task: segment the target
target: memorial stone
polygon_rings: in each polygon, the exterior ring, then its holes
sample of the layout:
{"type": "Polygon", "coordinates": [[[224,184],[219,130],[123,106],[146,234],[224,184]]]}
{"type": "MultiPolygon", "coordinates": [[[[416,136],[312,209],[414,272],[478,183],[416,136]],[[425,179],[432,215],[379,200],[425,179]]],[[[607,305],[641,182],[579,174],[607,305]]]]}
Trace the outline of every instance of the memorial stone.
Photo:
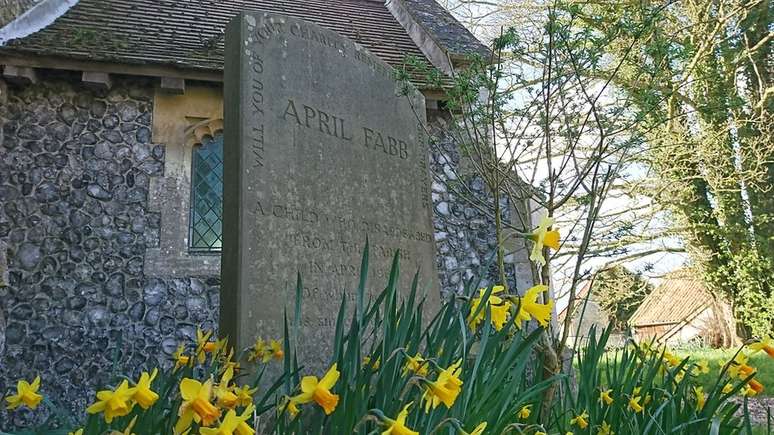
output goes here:
{"type": "Polygon", "coordinates": [[[416,90],[401,96],[391,68],[359,45],[317,25],[277,14],[253,12],[239,14],[226,31],[224,185],[224,233],[220,333],[231,337],[240,348],[248,347],[256,338],[282,338],[285,309],[292,318],[298,273],[303,278],[302,305],[298,346],[300,362],[310,371],[320,371],[330,358],[337,312],[343,298],[347,299],[350,316],[354,309],[362,252],[368,237],[370,249],[370,263],[366,298],[375,296],[386,286],[393,254],[399,249],[401,262],[400,290],[407,294],[415,272],[419,270],[420,291],[427,292],[430,310],[438,307],[439,294],[432,223],[427,145],[423,138],[424,100],[416,90]]]}

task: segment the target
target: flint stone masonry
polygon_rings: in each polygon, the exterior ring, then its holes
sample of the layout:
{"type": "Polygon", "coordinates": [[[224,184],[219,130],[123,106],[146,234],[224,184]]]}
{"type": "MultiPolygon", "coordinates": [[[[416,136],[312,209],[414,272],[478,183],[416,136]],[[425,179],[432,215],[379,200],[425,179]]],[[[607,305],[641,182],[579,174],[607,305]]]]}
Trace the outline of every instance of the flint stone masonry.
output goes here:
{"type": "Polygon", "coordinates": [[[406,293],[417,269],[431,309],[437,308],[440,295],[434,261],[435,249],[431,218],[430,180],[426,148],[418,115],[425,116],[422,95],[412,92],[414,111],[407,97],[399,95],[399,85],[393,80],[391,68],[359,46],[333,32],[310,23],[276,14],[246,13],[235,18],[227,29],[226,39],[224,251],[222,263],[223,291],[221,309],[221,331],[229,334],[243,348],[259,337],[270,338],[282,336],[284,307],[293,312],[298,272],[304,277],[299,359],[311,371],[318,371],[329,362],[337,312],[343,297],[354,307],[362,250],[368,237],[371,251],[366,298],[376,296],[386,283],[394,250],[400,249],[402,262],[400,289],[406,293]]]}
{"type": "MultiPolygon", "coordinates": [[[[108,383],[115,354],[122,371],[135,376],[143,367],[166,366],[179,341],[193,338],[197,327],[216,328],[219,299],[219,276],[146,276],[142,268],[147,246],[158,245],[160,214],[148,209],[148,188],[150,179],[157,176],[164,157],[163,146],[151,143],[148,133],[152,115],[153,82],[142,80],[118,80],[112,92],[95,92],[79,85],[79,75],[56,74],[42,77],[41,83],[34,86],[8,86],[8,102],[0,107],[0,124],[3,134],[0,144],[0,275],[3,269],[3,254],[7,254],[7,286],[0,285],[0,393],[13,388],[17,379],[42,376],[45,394],[69,414],[81,418],[84,407],[93,399],[94,389],[108,383]]],[[[6,411],[0,406],[0,430],[9,430],[45,418],[43,406],[34,413],[26,410],[6,411]]]]}

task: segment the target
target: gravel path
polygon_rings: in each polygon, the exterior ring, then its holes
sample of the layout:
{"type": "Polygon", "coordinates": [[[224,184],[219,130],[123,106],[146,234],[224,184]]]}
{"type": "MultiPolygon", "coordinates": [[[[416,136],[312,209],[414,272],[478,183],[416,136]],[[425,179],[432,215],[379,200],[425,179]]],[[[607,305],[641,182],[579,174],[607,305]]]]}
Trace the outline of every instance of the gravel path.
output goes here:
{"type": "MultiPolygon", "coordinates": [[[[771,410],[773,422],[774,422],[774,397],[753,397],[748,400],[748,407],[751,417],[751,423],[765,426],[767,422],[767,409],[771,410]]],[[[731,400],[743,406],[743,399],[738,397],[731,400]]],[[[736,414],[741,415],[742,413],[742,408],[736,414]]]]}

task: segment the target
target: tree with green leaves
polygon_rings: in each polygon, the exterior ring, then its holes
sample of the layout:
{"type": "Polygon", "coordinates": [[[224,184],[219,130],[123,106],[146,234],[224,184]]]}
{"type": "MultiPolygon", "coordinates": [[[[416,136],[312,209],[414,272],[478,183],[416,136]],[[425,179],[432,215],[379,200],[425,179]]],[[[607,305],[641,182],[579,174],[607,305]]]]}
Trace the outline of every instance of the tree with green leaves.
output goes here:
{"type": "Polygon", "coordinates": [[[603,80],[614,68],[617,72],[613,82],[617,100],[627,105],[627,121],[633,135],[641,138],[645,151],[637,156],[649,170],[647,191],[656,204],[670,211],[673,231],[682,238],[694,262],[702,268],[705,280],[715,297],[729,300],[733,305],[737,333],[743,336],[771,334],[774,327],[774,296],[771,278],[774,274],[774,143],[771,111],[774,106],[774,88],[771,83],[772,62],[771,3],[757,0],[714,0],[660,3],[643,1],[615,2],[566,2],[561,5],[577,34],[592,38],[607,49],[589,71],[603,80]]]}

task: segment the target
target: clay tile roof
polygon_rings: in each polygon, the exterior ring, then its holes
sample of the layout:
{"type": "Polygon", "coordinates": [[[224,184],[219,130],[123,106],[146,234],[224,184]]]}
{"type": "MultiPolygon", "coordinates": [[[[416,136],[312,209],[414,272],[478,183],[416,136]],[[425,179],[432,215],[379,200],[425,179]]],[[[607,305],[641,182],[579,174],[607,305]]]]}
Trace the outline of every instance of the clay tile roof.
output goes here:
{"type": "Polygon", "coordinates": [[[680,270],[667,275],[661,284],[657,287],[646,297],[628,322],[635,327],[662,324],[674,324],[689,320],[710,304],[713,299],[701,281],[688,271],[680,270]]]}
{"type": "MultiPolygon", "coordinates": [[[[219,71],[223,66],[223,30],[230,19],[242,10],[268,10],[307,20],[337,32],[361,44],[390,65],[399,66],[407,55],[424,56],[403,27],[399,24],[382,1],[366,0],[82,0],[43,30],[23,38],[10,41],[0,52],[58,56],[74,59],[142,64],[148,63],[170,65],[185,68],[219,71]]],[[[464,32],[463,37],[467,42],[469,33],[457,23],[464,32]]],[[[435,4],[434,0],[424,1],[435,4]]]]}

